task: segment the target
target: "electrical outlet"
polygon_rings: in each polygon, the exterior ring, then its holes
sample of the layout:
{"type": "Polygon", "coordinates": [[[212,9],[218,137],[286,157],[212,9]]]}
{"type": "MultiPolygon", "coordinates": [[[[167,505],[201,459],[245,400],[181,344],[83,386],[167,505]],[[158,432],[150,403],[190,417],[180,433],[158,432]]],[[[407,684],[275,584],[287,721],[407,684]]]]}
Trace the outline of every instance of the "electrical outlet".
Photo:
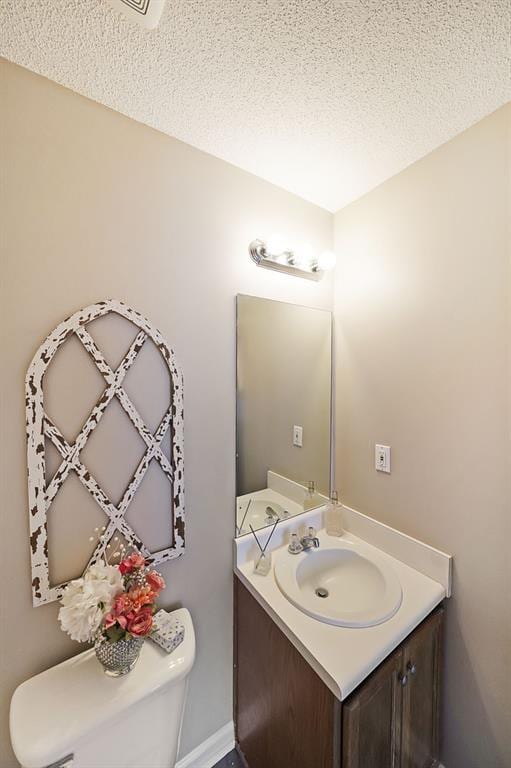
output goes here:
{"type": "Polygon", "coordinates": [[[389,473],[391,472],[391,450],[390,446],[375,444],[375,469],[382,472],[389,473]]]}
{"type": "Polygon", "coordinates": [[[293,428],[293,445],[297,447],[303,447],[303,427],[294,425],[293,428]]]}

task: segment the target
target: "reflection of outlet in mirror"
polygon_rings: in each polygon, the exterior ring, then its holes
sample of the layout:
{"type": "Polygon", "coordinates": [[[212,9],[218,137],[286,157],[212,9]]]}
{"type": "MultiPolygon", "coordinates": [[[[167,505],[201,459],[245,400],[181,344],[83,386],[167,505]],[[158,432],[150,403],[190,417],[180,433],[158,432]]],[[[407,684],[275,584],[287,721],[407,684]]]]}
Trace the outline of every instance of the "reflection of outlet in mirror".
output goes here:
{"type": "Polygon", "coordinates": [[[375,466],[376,470],[388,473],[392,472],[391,471],[390,446],[375,444],[375,466]]]}
{"type": "Polygon", "coordinates": [[[299,447],[303,447],[303,427],[294,425],[293,428],[293,445],[299,447]]]}

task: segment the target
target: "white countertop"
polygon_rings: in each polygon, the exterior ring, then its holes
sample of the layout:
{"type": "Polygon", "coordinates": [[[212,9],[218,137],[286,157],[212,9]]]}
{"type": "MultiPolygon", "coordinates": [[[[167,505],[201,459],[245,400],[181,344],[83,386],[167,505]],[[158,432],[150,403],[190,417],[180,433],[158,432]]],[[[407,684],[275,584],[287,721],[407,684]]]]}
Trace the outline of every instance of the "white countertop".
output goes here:
{"type": "MultiPolygon", "coordinates": [[[[289,601],[280,590],[274,578],[273,568],[278,558],[289,557],[284,536],[280,535],[279,547],[272,552],[272,569],[267,576],[254,575],[252,558],[247,557],[248,543],[245,536],[236,541],[236,556],[235,572],[245,586],[275,622],[338,699],[344,700],[411,632],[450,592],[450,587],[440,583],[402,561],[349,532],[341,538],[328,536],[323,530],[317,533],[322,546],[345,540],[356,543],[362,543],[380,557],[385,559],[400,580],[403,594],[400,608],[389,620],[376,626],[359,628],[336,626],[322,622],[307,615],[289,601]]],[[[438,559],[445,558],[446,572],[450,573],[450,557],[410,539],[409,551],[414,554],[418,548],[424,547],[438,559]]],[[[407,547],[406,537],[396,531],[400,547],[407,547]]],[[[392,530],[385,526],[385,537],[392,530]]],[[[318,520],[317,511],[313,519],[318,520]]]]}

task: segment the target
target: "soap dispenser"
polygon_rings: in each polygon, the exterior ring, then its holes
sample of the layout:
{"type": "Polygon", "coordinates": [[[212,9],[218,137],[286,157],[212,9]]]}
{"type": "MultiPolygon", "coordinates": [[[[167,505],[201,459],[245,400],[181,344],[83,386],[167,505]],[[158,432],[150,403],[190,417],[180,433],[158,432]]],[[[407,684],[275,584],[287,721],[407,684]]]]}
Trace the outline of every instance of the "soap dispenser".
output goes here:
{"type": "Polygon", "coordinates": [[[303,503],[303,507],[304,511],[317,507],[320,503],[317,496],[315,488],[315,481],[311,480],[313,481],[308,481],[308,486],[305,498],[303,503]]]}
{"type": "Polygon", "coordinates": [[[343,535],[342,505],[340,504],[337,491],[333,491],[325,511],[325,528],[327,535],[335,536],[339,537],[343,535]]]}

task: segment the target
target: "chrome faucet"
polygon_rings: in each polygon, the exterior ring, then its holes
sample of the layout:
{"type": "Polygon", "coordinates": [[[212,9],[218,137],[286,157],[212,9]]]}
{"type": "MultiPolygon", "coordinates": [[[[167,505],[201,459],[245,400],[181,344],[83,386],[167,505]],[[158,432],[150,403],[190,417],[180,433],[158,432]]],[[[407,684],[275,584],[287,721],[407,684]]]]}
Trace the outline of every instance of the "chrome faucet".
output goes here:
{"type": "Polygon", "coordinates": [[[308,550],[312,548],[318,548],[320,545],[319,539],[315,534],[314,528],[311,525],[308,530],[308,534],[300,538],[300,543],[302,546],[303,550],[308,550]]]}
{"type": "Polygon", "coordinates": [[[319,540],[315,534],[315,529],[311,526],[308,530],[308,534],[299,539],[296,533],[291,534],[288,550],[290,554],[298,554],[304,551],[314,548],[318,548],[320,544],[319,540]]]}
{"type": "Polygon", "coordinates": [[[280,519],[278,515],[275,511],[271,506],[267,506],[265,511],[266,517],[266,522],[272,522],[280,519]]]}

